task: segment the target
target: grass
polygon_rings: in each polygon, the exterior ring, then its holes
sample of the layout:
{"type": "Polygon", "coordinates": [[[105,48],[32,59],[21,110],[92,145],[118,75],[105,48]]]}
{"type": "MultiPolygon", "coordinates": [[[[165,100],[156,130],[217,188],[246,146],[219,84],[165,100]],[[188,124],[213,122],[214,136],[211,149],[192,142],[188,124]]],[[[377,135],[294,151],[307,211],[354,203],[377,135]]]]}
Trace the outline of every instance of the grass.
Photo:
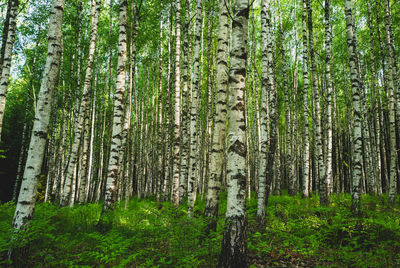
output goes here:
{"type": "MultiPolygon", "coordinates": [[[[8,264],[6,257],[8,248],[29,244],[28,267],[213,267],[217,265],[223,231],[226,202],[222,202],[217,231],[205,235],[207,220],[202,216],[204,209],[204,202],[200,201],[195,206],[194,219],[187,217],[187,206],[176,208],[169,202],[158,203],[151,199],[142,200],[131,199],[128,210],[124,210],[124,204],[117,204],[115,209],[109,216],[112,221],[112,228],[104,234],[99,232],[95,226],[100,215],[101,204],[89,204],[72,208],[59,208],[53,204],[41,203],[37,205],[30,229],[19,234],[17,238],[10,242],[12,217],[16,206],[10,203],[0,205],[0,267],[8,264]]],[[[333,195],[330,207],[319,207],[319,197],[315,195],[307,200],[302,199],[298,196],[271,196],[269,202],[266,227],[260,231],[256,226],[256,198],[248,202],[248,236],[249,262],[252,267],[271,266],[322,266],[341,267],[346,266],[369,267],[395,267],[400,265],[400,214],[399,203],[392,207],[387,205],[386,197],[363,196],[361,217],[353,217],[350,212],[350,195],[333,195]]],[[[225,192],[220,200],[226,200],[225,192]]]]}

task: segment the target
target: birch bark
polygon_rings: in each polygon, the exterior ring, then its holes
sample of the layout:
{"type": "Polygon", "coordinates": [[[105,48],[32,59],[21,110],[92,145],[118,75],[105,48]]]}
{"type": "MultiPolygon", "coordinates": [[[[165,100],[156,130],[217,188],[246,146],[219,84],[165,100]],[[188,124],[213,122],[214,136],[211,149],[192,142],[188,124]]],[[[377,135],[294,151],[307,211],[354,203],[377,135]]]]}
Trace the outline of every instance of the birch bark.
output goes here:
{"type": "Polygon", "coordinates": [[[329,186],[332,181],[332,147],[333,143],[332,130],[332,85],[330,69],[331,65],[332,36],[330,22],[331,24],[330,13],[330,0],[325,0],[325,49],[326,53],[325,64],[325,78],[326,88],[327,110],[327,142],[326,163],[325,165],[326,169],[326,173],[320,174],[321,184],[320,199],[320,203],[324,205],[329,205],[330,201],[330,193],[329,186]]]}
{"type": "Polygon", "coordinates": [[[195,34],[194,49],[194,63],[192,71],[193,82],[192,86],[191,99],[190,124],[190,163],[189,167],[188,190],[188,212],[190,216],[193,210],[194,204],[196,197],[196,183],[199,169],[198,165],[199,165],[197,157],[198,156],[197,149],[197,111],[199,104],[198,98],[198,94],[200,91],[199,85],[200,73],[199,56],[200,58],[201,33],[202,17],[201,19],[202,11],[202,0],[198,0],[196,10],[195,34]]]}
{"type": "MultiPolygon", "coordinates": [[[[62,32],[62,22],[64,10],[64,0],[53,0],[49,22],[48,45],[47,57],[42,82],[37,101],[34,122],[24,174],[12,225],[15,230],[24,229],[27,225],[32,217],[35,206],[38,181],[40,174],[44,155],[50,116],[50,112],[54,92],[57,85],[57,78],[62,48],[61,46],[62,32]]],[[[9,256],[11,256],[13,252],[9,252],[9,256]]]]}
{"type": "Polygon", "coordinates": [[[15,38],[16,24],[16,20],[19,4],[19,0],[9,0],[10,4],[9,9],[10,7],[8,30],[7,37],[3,45],[4,49],[4,57],[2,63],[0,74],[0,141],[1,139],[1,134],[2,130],[4,113],[5,109],[6,101],[7,90],[9,82],[10,73],[12,60],[12,52],[14,44],[15,38]]]}
{"type": "Polygon", "coordinates": [[[180,17],[181,1],[177,0],[175,5],[176,17],[176,31],[175,64],[175,94],[174,127],[174,145],[173,168],[173,189],[172,200],[176,207],[179,205],[179,183],[180,159],[181,123],[181,114],[180,75],[180,60],[181,26],[180,17]]]}
{"type": "Polygon", "coordinates": [[[353,106],[354,110],[354,124],[352,136],[354,149],[352,162],[353,166],[352,196],[352,203],[351,208],[354,214],[358,214],[360,209],[360,184],[362,177],[362,163],[361,165],[362,158],[361,115],[360,92],[359,71],[357,65],[357,41],[355,35],[352,14],[352,0],[345,0],[346,29],[350,71],[352,95],[353,106]]]}
{"type": "Polygon", "coordinates": [[[207,189],[205,216],[210,217],[209,228],[215,231],[216,229],[216,220],[218,216],[219,195],[222,179],[223,164],[224,158],[223,156],[225,147],[226,123],[226,116],[227,112],[226,101],[227,97],[228,73],[227,55],[228,43],[227,39],[228,33],[228,12],[225,5],[225,0],[219,0],[219,15],[218,38],[217,61],[217,72],[216,76],[217,90],[217,95],[215,125],[212,140],[210,160],[210,176],[207,189]]]}
{"type": "Polygon", "coordinates": [[[227,171],[228,197],[227,201],[226,224],[218,266],[221,267],[247,267],[246,259],[247,245],[247,227],[246,204],[246,152],[245,105],[246,65],[247,57],[247,36],[248,30],[249,4],[247,0],[235,0],[233,7],[232,30],[232,49],[230,53],[231,65],[229,73],[229,111],[228,122],[229,126],[228,135],[228,145],[227,149],[228,153],[227,171]]]}
{"type": "Polygon", "coordinates": [[[397,79],[395,64],[394,60],[396,56],[392,38],[392,31],[390,1],[384,0],[385,12],[385,22],[386,40],[385,38],[386,46],[389,48],[387,52],[387,71],[388,73],[386,82],[389,100],[388,99],[389,117],[389,135],[390,139],[389,143],[390,153],[390,169],[389,176],[390,174],[389,197],[389,203],[393,205],[395,201],[397,190],[397,157],[396,130],[396,103],[398,106],[398,100],[396,100],[395,92],[398,90],[395,86],[398,83],[395,83],[394,77],[397,79]]]}
{"type": "Polygon", "coordinates": [[[308,57],[307,36],[306,21],[307,15],[306,4],[306,0],[303,0],[302,28],[303,36],[303,60],[302,64],[303,68],[303,78],[304,82],[303,97],[303,127],[304,125],[303,134],[303,144],[302,149],[303,153],[302,174],[303,172],[302,190],[302,194],[303,198],[309,198],[309,175],[310,155],[309,151],[310,147],[309,140],[309,119],[308,100],[309,88],[308,65],[308,57]]]}
{"type": "Polygon", "coordinates": [[[119,157],[119,153],[121,145],[124,110],[124,99],[125,91],[127,48],[126,38],[127,16],[127,0],[120,0],[119,15],[119,31],[118,54],[118,64],[116,84],[116,91],[114,95],[115,101],[113,115],[112,138],[107,173],[105,198],[102,210],[102,215],[113,208],[113,205],[115,201],[117,189],[117,184],[119,157]]]}

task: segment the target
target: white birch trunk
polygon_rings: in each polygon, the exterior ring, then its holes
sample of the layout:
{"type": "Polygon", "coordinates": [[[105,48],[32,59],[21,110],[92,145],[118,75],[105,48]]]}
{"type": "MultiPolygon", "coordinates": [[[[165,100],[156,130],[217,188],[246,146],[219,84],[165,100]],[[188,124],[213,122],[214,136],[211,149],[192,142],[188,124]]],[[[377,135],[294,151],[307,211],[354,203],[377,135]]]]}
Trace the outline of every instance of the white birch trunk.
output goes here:
{"type": "Polygon", "coordinates": [[[29,148],[28,155],[20,192],[12,225],[15,230],[24,229],[33,215],[36,199],[38,181],[41,171],[46,142],[50,116],[50,112],[54,90],[57,85],[57,78],[62,48],[61,49],[62,29],[62,21],[64,10],[64,0],[53,0],[50,16],[48,38],[48,49],[46,62],[41,86],[36,107],[34,123],[29,148]]]}
{"type": "Polygon", "coordinates": [[[180,156],[181,124],[180,120],[181,114],[180,75],[180,53],[181,33],[180,13],[181,5],[180,0],[175,1],[176,25],[176,36],[175,59],[175,89],[174,130],[174,145],[173,168],[173,188],[172,199],[173,203],[177,206],[179,205],[179,186],[180,156]]]}
{"type": "Polygon", "coordinates": [[[198,93],[200,92],[199,83],[199,76],[200,68],[199,63],[201,40],[201,35],[200,37],[202,20],[201,16],[202,12],[202,0],[198,0],[196,10],[195,34],[194,49],[194,63],[192,73],[193,80],[191,96],[190,126],[190,163],[189,167],[188,190],[188,212],[190,216],[193,210],[194,204],[196,197],[196,182],[198,178],[199,166],[198,156],[197,149],[197,115],[198,105],[199,107],[198,93]]]}
{"type": "Polygon", "coordinates": [[[226,8],[224,0],[219,0],[219,16],[218,39],[216,79],[217,87],[216,113],[215,120],[215,127],[213,133],[210,160],[210,177],[208,183],[205,212],[205,216],[210,218],[209,228],[215,231],[216,229],[216,221],[218,216],[219,194],[222,180],[224,156],[226,129],[227,99],[228,73],[227,53],[228,45],[228,11],[226,8]]]}
{"type": "Polygon", "coordinates": [[[305,0],[303,0],[303,12],[302,16],[303,38],[303,60],[302,64],[303,68],[303,78],[304,82],[303,97],[303,123],[304,127],[303,132],[303,144],[302,148],[303,156],[303,164],[302,168],[303,178],[302,185],[303,189],[302,194],[303,198],[309,198],[309,179],[310,155],[309,148],[310,150],[309,133],[309,120],[308,99],[309,89],[308,66],[308,59],[307,36],[307,32],[306,21],[307,15],[306,4],[305,0]]]}
{"type": "Polygon", "coordinates": [[[260,143],[261,147],[260,152],[260,161],[259,168],[258,189],[257,216],[259,223],[264,220],[265,214],[265,206],[266,184],[267,162],[268,132],[268,113],[267,109],[268,103],[268,57],[270,52],[268,47],[271,45],[269,41],[271,39],[270,35],[269,37],[270,31],[269,19],[268,14],[270,6],[270,0],[263,0],[261,8],[261,18],[262,51],[262,56],[261,89],[261,106],[260,115],[261,121],[260,130],[261,128],[260,143]]]}
{"type": "Polygon", "coordinates": [[[352,204],[351,206],[353,213],[358,214],[360,209],[360,184],[362,177],[362,153],[361,120],[360,88],[359,77],[360,77],[357,65],[357,42],[354,30],[352,15],[352,0],[345,0],[346,29],[347,35],[347,41],[349,57],[350,72],[353,105],[354,109],[354,123],[352,137],[352,143],[354,147],[353,158],[352,160],[353,168],[352,176],[353,178],[351,190],[352,190],[352,204]]]}
{"type": "Polygon", "coordinates": [[[19,0],[9,0],[10,2],[9,24],[7,40],[3,40],[7,42],[2,46],[5,46],[4,51],[4,55],[3,64],[0,68],[1,68],[0,77],[0,141],[1,139],[1,135],[3,123],[4,114],[6,102],[7,89],[8,87],[11,67],[12,59],[12,52],[14,44],[15,38],[16,24],[16,20],[19,4],[19,0]]]}
{"type": "Polygon", "coordinates": [[[185,27],[184,27],[186,35],[184,39],[183,50],[183,55],[184,59],[183,66],[183,74],[182,103],[182,134],[181,132],[182,141],[180,169],[179,196],[179,200],[181,204],[182,202],[187,190],[188,164],[190,135],[188,126],[189,124],[188,118],[189,106],[188,90],[189,88],[188,84],[189,82],[189,65],[191,60],[189,56],[190,29],[189,25],[190,25],[191,12],[190,11],[190,1],[186,0],[185,3],[185,27]]]}
{"type": "Polygon", "coordinates": [[[331,75],[330,71],[331,63],[332,36],[330,24],[331,24],[330,13],[330,0],[325,0],[325,52],[326,50],[325,69],[326,96],[327,102],[327,124],[326,128],[327,132],[326,148],[327,152],[325,161],[326,173],[320,174],[321,191],[320,192],[320,204],[329,205],[330,201],[330,189],[329,185],[333,182],[332,166],[333,162],[332,153],[333,140],[332,131],[332,86],[331,75]]]}
{"type": "Polygon", "coordinates": [[[390,169],[389,202],[392,206],[395,201],[397,190],[397,155],[396,132],[396,106],[399,100],[396,100],[395,95],[396,90],[395,85],[394,77],[398,80],[398,76],[396,73],[395,62],[394,64],[395,56],[395,51],[392,38],[391,12],[390,7],[390,1],[384,0],[385,12],[385,17],[386,45],[389,49],[387,55],[387,68],[388,76],[387,83],[389,113],[389,135],[390,139],[389,143],[390,153],[390,169]]]}
{"type": "Polygon", "coordinates": [[[160,19],[160,38],[159,42],[160,46],[159,55],[159,76],[158,99],[158,141],[157,139],[158,145],[159,154],[158,161],[157,188],[156,199],[158,203],[161,198],[162,193],[163,171],[163,161],[165,153],[163,149],[163,139],[164,141],[163,133],[164,129],[163,128],[163,15],[161,10],[160,19]]]}
{"type": "Polygon", "coordinates": [[[90,198],[90,192],[92,187],[92,183],[93,171],[92,172],[93,165],[93,161],[94,141],[95,131],[94,126],[95,128],[96,107],[96,99],[97,81],[97,77],[96,75],[95,84],[95,88],[93,98],[92,112],[91,121],[90,142],[89,143],[89,154],[87,180],[87,186],[85,190],[85,198],[84,202],[88,202],[90,198]]]}
{"type": "Polygon", "coordinates": [[[317,174],[313,177],[317,179],[316,180],[316,186],[318,186],[324,178],[325,174],[325,166],[323,162],[322,138],[321,117],[321,113],[319,91],[317,77],[317,69],[315,60],[315,56],[313,28],[312,9],[312,0],[307,0],[306,6],[307,6],[308,19],[309,39],[309,47],[311,72],[312,90],[313,88],[314,97],[315,117],[313,121],[314,122],[313,131],[315,138],[315,142],[314,140],[317,162],[317,174]]]}
{"type": "Polygon", "coordinates": [[[235,0],[233,10],[232,37],[232,50],[230,54],[231,66],[229,73],[229,114],[228,118],[229,124],[228,135],[228,146],[227,179],[228,189],[227,208],[225,222],[226,226],[223,238],[219,262],[219,267],[247,267],[246,259],[247,247],[247,226],[246,203],[246,157],[247,153],[246,148],[245,109],[246,63],[247,59],[247,41],[249,9],[247,0],[235,0]]]}
{"type": "Polygon", "coordinates": [[[118,67],[116,85],[116,91],[114,95],[115,100],[112,133],[112,137],[108,167],[106,185],[106,190],[102,213],[103,214],[112,208],[115,201],[117,189],[116,190],[118,175],[119,153],[121,144],[124,110],[124,96],[125,92],[126,70],[127,49],[126,38],[127,14],[127,0],[121,0],[120,3],[119,26],[118,58],[118,67]]]}

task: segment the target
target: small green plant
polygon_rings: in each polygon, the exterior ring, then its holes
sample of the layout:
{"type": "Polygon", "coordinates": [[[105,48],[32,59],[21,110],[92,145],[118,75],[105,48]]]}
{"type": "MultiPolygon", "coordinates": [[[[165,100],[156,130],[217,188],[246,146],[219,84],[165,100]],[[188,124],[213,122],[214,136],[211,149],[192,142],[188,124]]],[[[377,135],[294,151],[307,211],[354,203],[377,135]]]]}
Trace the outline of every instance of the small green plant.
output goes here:
{"type": "Polygon", "coordinates": [[[0,157],[1,159],[5,159],[6,157],[5,152],[6,154],[6,150],[0,149],[0,157]]]}

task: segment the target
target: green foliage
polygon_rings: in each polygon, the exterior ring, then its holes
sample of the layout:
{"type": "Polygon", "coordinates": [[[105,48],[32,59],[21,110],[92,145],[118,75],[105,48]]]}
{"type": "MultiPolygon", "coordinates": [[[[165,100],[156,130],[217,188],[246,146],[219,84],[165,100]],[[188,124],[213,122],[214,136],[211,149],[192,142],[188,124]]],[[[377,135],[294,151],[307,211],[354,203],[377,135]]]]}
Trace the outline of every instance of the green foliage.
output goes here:
{"type": "Polygon", "coordinates": [[[129,205],[129,209],[125,211],[123,203],[110,214],[113,219],[113,226],[107,233],[103,234],[97,231],[96,225],[100,216],[101,206],[97,204],[89,204],[72,208],[62,208],[46,203],[41,203],[36,207],[35,216],[28,230],[17,235],[10,241],[12,233],[11,222],[15,206],[9,203],[0,206],[0,265],[6,263],[7,249],[30,245],[30,254],[28,262],[33,267],[49,266],[54,267],[66,266],[71,267],[90,267],[94,266],[117,267],[163,267],[167,266],[192,267],[207,267],[215,263],[219,250],[221,235],[214,232],[205,237],[206,223],[203,217],[188,218],[185,208],[175,208],[169,203],[158,204],[153,201],[132,199],[129,205]]]}
{"type": "Polygon", "coordinates": [[[6,158],[5,153],[7,152],[4,150],[0,150],[0,158],[4,158],[2,159],[6,158]]]}
{"type": "Polygon", "coordinates": [[[399,212],[398,208],[388,208],[381,197],[365,196],[363,202],[363,214],[359,217],[353,217],[350,211],[350,195],[344,195],[332,196],[331,207],[319,207],[319,196],[314,196],[306,201],[299,197],[277,196],[271,196],[267,211],[267,224],[265,230],[249,235],[249,250],[260,257],[269,260],[270,265],[279,260],[291,263],[314,265],[345,266],[372,267],[385,267],[396,266],[400,265],[399,252],[400,227],[398,218],[399,212]]]}
{"type": "MultiPolygon", "coordinates": [[[[6,265],[7,249],[29,245],[29,267],[206,267],[212,267],[216,265],[221,244],[226,206],[226,192],[221,197],[220,215],[217,231],[206,234],[207,221],[202,215],[205,205],[203,201],[197,201],[193,219],[188,218],[186,205],[177,208],[168,202],[158,204],[152,200],[131,199],[128,210],[121,203],[109,215],[112,225],[109,231],[101,234],[96,227],[101,211],[101,204],[88,204],[71,208],[62,208],[46,203],[38,204],[30,228],[10,239],[12,234],[11,223],[15,207],[11,202],[0,206],[0,266],[6,265]]],[[[364,196],[362,201],[363,207],[361,216],[353,217],[350,211],[350,195],[331,196],[331,207],[319,207],[319,196],[314,196],[309,199],[303,199],[299,196],[271,196],[267,210],[267,222],[264,229],[258,229],[256,223],[256,213],[257,203],[255,197],[248,201],[248,236],[249,260],[254,266],[265,265],[291,266],[295,265],[312,266],[318,265],[327,266],[387,267],[400,265],[400,223],[398,206],[388,207],[384,197],[364,196]]]]}

